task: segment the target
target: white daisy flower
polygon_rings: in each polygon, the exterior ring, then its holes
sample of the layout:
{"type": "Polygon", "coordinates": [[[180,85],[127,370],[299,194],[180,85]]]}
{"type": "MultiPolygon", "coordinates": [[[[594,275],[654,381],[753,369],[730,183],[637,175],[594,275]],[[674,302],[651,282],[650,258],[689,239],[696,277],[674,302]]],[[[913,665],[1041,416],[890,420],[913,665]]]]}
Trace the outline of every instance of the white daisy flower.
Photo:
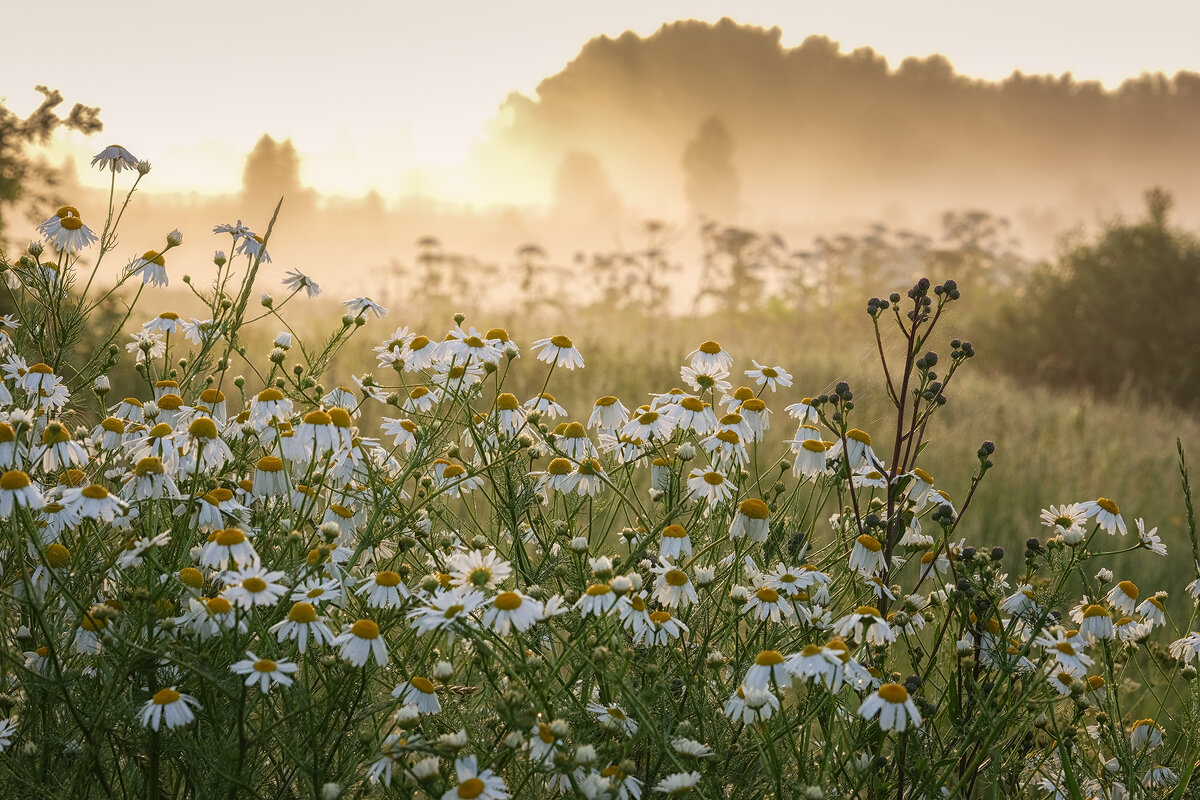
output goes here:
{"type": "Polygon", "coordinates": [[[36,511],[44,507],[46,503],[40,492],[25,472],[20,470],[9,470],[0,475],[0,519],[6,519],[11,517],[15,508],[21,507],[36,511]]]}
{"type": "Polygon", "coordinates": [[[468,617],[483,603],[484,596],[481,592],[462,586],[452,589],[439,589],[426,604],[407,613],[412,625],[422,634],[447,629],[456,622],[472,624],[468,617]]]}
{"type": "Polygon", "coordinates": [[[286,575],[281,571],[268,571],[259,564],[243,566],[240,570],[227,572],[222,575],[222,581],[227,585],[221,592],[232,604],[244,609],[249,609],[255,606],[274,606],[288,591],[286,586],[275,582],[286,575]]]}
{"type": "Polygon", "coordinates": [[[735,539],[743,535],[747,536],[752,542],[763,543],[767,542],[770,520],[770,512],[766,503],[759,498],[748,498],[739,503],[729,530],[730,539],[735,539]]]}
{"type": "Polygon", "coordinates": [[[1110,612],[1101,605],[1092,604],[1087,606],[1083,611],[1079,629],[1080,635],[1088,638],[1103,639],[1115,639],[1115,632],[1110,612]]]}
{"type": "Polygon", "coordinates": [[[611,431],[622,427],[628,418],[629,412],[616,396],[607,395],[596,399],[593,409],[588,421],[588,428],[611,431]]]}
{"type": "Polygon", "coordinates": [[[271,685],[278,684],[286,687],[294,684],[291,675],[297,672],[300,667],[296,664],[285,660],[277,661],[270,659],[260,658],[251,651],[246,651],[247,658],[231,665],[230,670],[236,674],[245,676],[245,686],[252,686],[257,684],[261,693],[266,694],[271,685]]]}
{"type": "Polygon", "coordinates": [[[670,561],[664,560],[660,566],[655,567],[650,570],[656,574],[654,597],[661,604],[669,608],[686,607],[698,601],[698,595],[688,575],[682,570],[673,565],[670,561]]]}
{"type": "Polygon", "coordinates": [[[697,466],[690,472],[686,482],[691,497],[703,500],[712,505],[724,502],[731,498],[734,490],[733,484],[723,472],[713,469],[706,470],[697,466]]]}
{"type": "Polygon", "coordinates": [[[67,511],[80,517],[106,523],[111,522],[127,508],[127,504],[111,493],[104,487],[98,484],[93,484],[85,487],[65,489],[62,494],[62,504],[67,511]]]}
{"type": "Polygon", "coordinates": [[[510,796],[505,781],[490,769],[478,770],[476,757],[472,755],[465,758],[456,759],[455,764],[457,782],[442,795],[442,800],[507,800],[510,796]]]}
{"type": "Polygon", "coordinates": [[[1120,582],[1111,589],[1106,596],[1109,603],[1119,610],[1126,614],[1133,614],[1139,593],[1139,589],[1133,582],[1125,580],[1120,582]]]}
{"type": "Polygon", "coordinates": [[[320,617],[311,603],[300,600],[293,605],[285,619],[270,627],[270,632],[276,634],[277,641],[281,643],[287,640],[295,639],[300,653],[306,653],[309,635],[318,645],[328,645],[333,643],[335,635],[320,617]]]}
{"type": "Polygon", "coordinates": [[[1167,556],[1167,548],[1157,533],[1158,528],[1156,527],[1148,531],[1145,528],[1145,521],[1139,517],[1135,522],[1142,546],[1159,556],[1167,556]]]}
{"type": "Polygon", "coordinates": [[[137,171],[138,159],[126,149],[119,145],[113,144],[105,148],[92,159],[90,166],[97,166],[102,170],[109,170],[114,173],[118,173],[126,169],[137,171]]]}
{"type": "Polygon", "coordinates": [[[1162,743],[1163,735],[1162,728],[1151,719],[1141,719],[1134,723],[1131,729],[1130,740],[1131,747],[1136,751],[1158,747],[1162,743]]]}
{"type": "Polygon", "coordinates": [[[478,550],[456,552],[450,559],[449,570],[452,585],[482,589],[493,589],[508,580],[512,573],[512,565],[498,556],[495,551],[482,552],[478,550]]]}
{"type": "Polygon", "coordinates": [[[403,600],[410,596],[409,590],[402,582],[399,574],[393,571],[384,570],[375,573],[362,579],[355,594],[360,595],[367,594],[367,604],[374,608],[398,608],[403,604],[403,600]]]}
{"type": "Polygon", "coordinates": [[[169,279],[165,265],[165,258],[160,252],[151,250],[144,253],[141,257],[134,260],[128,269],[130,274],[141,273],[144,285],[160,286],[164,287],[169,285],[169,279]]]}
{"type": "Polygon", "coordinates": [[[792,376],[781,366],[765,366],[752,359],[754,369],[746,370],[744,374],[755,381],[757,386],[767,386],[773,393],[780,387],[790,387],[792,383],[792,376]]]}
{"type": "Polygon", "coordinates": [[[714,341],[704,341],[699,347],[687,354],[686,358],[690,359],[690,366],[694,369],[702,370],[717,369],[728,371],[732,367],[733,357],[722,348],[720,344],[714,341]]]}
{"type": "Polygon", "coordinates": [[[506,591],[500,593],[486,604],[483,616],[483,625],[491,628],[502,636],[506,636],[511,628],[515,628],[519,631],[525,631],[542,618],[544,608],[541,603],[517,591],[506,591]]]}
{"type": "Polygon", "coordinates": [[[666,794],[670,796],[678,796],[686,793],[699,784],[701,777],[699,772],[692,771],[671,774],[663,779],[653,787],[654,791],[666,794]]]}
{"type": "Polygon", "coordinates": [[[1050,635],[1044,635],[1035,639],[1033,643],[1041,646],[1053,655],[1058,666],[1075,674],[1082,675],[1093,662],[1092,658],[1081,651],[1077,648],[1078,640],[1074,637],[1068,637],[1060,630],[1056,630],[1050,635]]]}
{"type": "Polygon", "coordinates": [[[588,703],[587,709],[595,716],[602,726],[608,729],[622,732],[627,736],[633,736],[638,728],[637,722],[628,716],[620,706],[615,704],[604,704],[593,701],[588,703]]]}
{"type": "Polygon", "coordinates": [[[532,344],[537,360],[556,366],[571,370],[584,367],[584,360],[581,354],[569,337],[561,334],[552,337],[535,340],[532,344]]]}
{"type": "Polygon", "coordinates": [[[383,307],[368,297],[358,297],[347,300],[342,303],[354,316],[364,316],[372,313],[376,318],[381,318],[387,315],[388,311],[383,307]]]}
{"type": "Polygon", "coordinates": [[[319,285],[309,277],[298,270],[293,269],[287,271],[283,280],[283,285],[290,289],[294,292],[298,292],[303,289],[309,299],[317,296],[321,293],[321,289],[319,285]]]}
{"type": "Polygon", "coordinates": [[[1110,499],[1101,497],[1094,501],[1090,501],[1080,504],[1081,509],[1087,518],[1095,518],[1096,523],[1104,530],[1111,535],[1119,534],[1124,536],[1127,532],[1126,525],[1120,513],[1118,505],[1110,499]]]}
{"type": "Polygon", "coordinates": [[[436,693],[436,687],[431,681],[422,676],[413,676],[409,680],[398,685],[391,693],[400,703],[414,706],[420,714],[436,714],[441,712],[441,706],[436,693]]]}
{"type": "MultiPolygon", "coordinates": [[[[644,613],[635,617],[634,630],[632,638],[634,644],[656,646],[669,644],[689,631],[688,626],[665,610],[660,610],[648,613],[644,613]]],[[[644,600],[642,603],[644,611],[644,600]]]]}
{"type": "Polygon", "coordinates": [[[265,242],[261,237],[247,231],[245,236],[241,237],[239,242],[235,251],[235,255],[240,254],[246,255],[251,262],[257,259],[262,263],[271,263],[271,258],[265,247],[265,242]]]}
{"type": "Polygon", "coordinates": [[[174,686],[158,690],[142,708],[139,714],[140,723],[157,732],[163,723],[168,729],[186,725],[195,718],[192,708],[199,708],[200,704],[194,697],[178,692],[174,686]]]}
{"type": "Polygon", "coordinates": [[[916,706],[909,696],[907,689],[902,685],[894,683],[885,683],[863,701],[858,710],[858,715],[865,719],[879,718],[880,729],[904,732],[911,721],[914,727],[921,727],[922,719],[916,706]]]}
{"type": "Polygon", "coordinates": [[[849,561],[849,568],[860,575],[869,576],[882,572],[886,567],[882,544],[874,537],[869,534],[863,534],[857,537],[849,561]]]}
{"type": "Polygon", "coordinates": [[[601,582],[590,585],[581,596],[574,606],[581,611],[581,616],[585,617],[590,615],[601,616],[607,615],[617,605],[618,597],[613,591],[610,584],[601,582]]]}
{"type": "Polygon", "coordinates": [[[330,643],[340,648],[340,657],[355,667],[365,666],[372,656],[379,667],[386,666],[388,659],[386,647],[377,624],[369,619],[359,619],[330,643]]]}
{"type": "Polygon", "coordinates": [[[45,237],[48,244],[58,250],[63,250],[72,254],[77,253],[99,240],[97,236],[77,215],[62,217],[53,234],[49,234],[45,237]]]}

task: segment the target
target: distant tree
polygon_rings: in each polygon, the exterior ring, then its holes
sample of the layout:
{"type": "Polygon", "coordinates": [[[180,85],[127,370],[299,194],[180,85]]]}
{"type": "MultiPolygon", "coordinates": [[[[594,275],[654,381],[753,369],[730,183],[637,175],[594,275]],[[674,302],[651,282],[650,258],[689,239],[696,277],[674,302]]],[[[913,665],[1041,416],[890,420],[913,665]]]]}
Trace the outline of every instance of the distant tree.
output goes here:
{"type": "Polygon", "coordinates": [[[280,197],[284,197],[289,211],[294,212],[310,208],[314,200],[312,191],[304,187],[300,179],[300,157],[290,139],[278,142],[269,135],[264,134],[247,157],[243,173],[243,197],[250,213],[274,207],[280,197]]]}
{"type": "Polygon", "coordinates": [[[29,145],[47,143],[54,132],[61,127],[91,135],[102,130],[98,108],[75,104],[65,119],[60,117],[54,111],[63,101],[62,93],[40,85],[35,88],[44,97],[39,107],[26,117],[21,118],[0,103],[0,244],[3,243],[4,230],[10,223],[10,209],[22,204],[31,207],[57,205],[52,193],[58,179],[58,172],[46,163],[33,160],[26,151],[29,145]]]}
{"type": "Polygon", "coordinates": [[[1005,342],[1003,358],[1010,370],[1021,376],[1031,375],[1054,386],[1086,386],[1110,395],[1124,389],[1134,393],[1129,399],[1156,398],[1195,408],[1200,404],[1200,286],[1200,243],[1194,235],[1172,227],[1168,221],[1173,199],[1163,189],[1146,192],[1146,216],[1138,222],[1113,221],[1093,242],[1080,244],[1064,254],[1057,265],[1034,274],[1020,297],[1004,310],[1000,323],[1005,342]]]}
{"type": "Polygon", "coordinates": [[[709,116],[701,125],[695,137],[685,147],[682,162],[685,174],[685,196],[693,214],[705,220],[721,223],[730,223],[736,220],[739,207],[739,180],[733,160],[734,145],[732,137],[722,120],[716,116],[709,116]]]}

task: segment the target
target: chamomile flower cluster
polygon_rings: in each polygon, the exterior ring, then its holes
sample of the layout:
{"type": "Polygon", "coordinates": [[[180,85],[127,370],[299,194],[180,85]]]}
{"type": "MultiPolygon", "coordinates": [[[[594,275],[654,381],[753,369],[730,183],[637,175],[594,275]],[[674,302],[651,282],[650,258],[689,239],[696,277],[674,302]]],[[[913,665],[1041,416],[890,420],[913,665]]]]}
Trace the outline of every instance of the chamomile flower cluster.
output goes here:
{"type": "MultiPolygon", "coordinates": [[[[786,367],[739,358],[711,339],[688,353],[677,384],[636,396],[615,388],[574,410],[552,393],[585,369],[585,347],[563,332],[528,342],[459,315],[441,331],[405,318],[334,386],[321,372],[388,312],[368,296],[344,301],[340,328],[311,339],[281,321],[284,306],[316,300],[320,286],[295,268],[283,280],[288,296],[247,314],[256,267],[270,261],[267,240],[242,223],[218,226],[217,277],[210,288],[191,287],[206,309],[188,319],[169,309],[140,312],[94,354],[56,356],[37,315],[46,290],[71,302],[77,253],[88,245],[77,209],[60,209],[41,231],[58,255],[52,269],[36,258],[19,269],[18,313],[4,319],[0,374],[0,621],[5,651],[0,756],[25,788],[62,768],[110,793],[147,796],[184,784],[194,796],[309,792],[464,798],[555,797],[972,796],[983,785],[1036,787],[1057,796],[1160,796],[1189,774],[1196,754],[1175,707],[1164,703],[1133,719],[1126,682],[1152,663],[1176,695],[1193,703],[1200,631],[1169,638],[1172,587],[1141,585],[1093,562],[1118,547],[1164,554],[1164,541],[1138,518],[1136,542],[1112,498],[1053,506],[1032,518],[1022,574],[1010,580],[1005,552],[970,544],[949,487],[917,464],[926,430],[972,347],[955,339],[941,376],[932,353],[909,359],[908,390],[892,386],[901,438],[858,419],[850,386],[803,396],[786,367]],[[258,353],[247,328],[279,322],[262,336],[258,353]]],[[[923,341],[958,288],[921,283],[907,295],[907,341],[923,341]]],[[[174,275],[175,234],[116,276],[152,291],[174,275]]],[[[96,162],[116,175],[132,166],[126,150],[109,148],[96,162]]],[[[984,443],[971,482],[983,481],[996,447],[984,443]]],[[[867,306],[875,324],[899,297],[867,306]]]]}

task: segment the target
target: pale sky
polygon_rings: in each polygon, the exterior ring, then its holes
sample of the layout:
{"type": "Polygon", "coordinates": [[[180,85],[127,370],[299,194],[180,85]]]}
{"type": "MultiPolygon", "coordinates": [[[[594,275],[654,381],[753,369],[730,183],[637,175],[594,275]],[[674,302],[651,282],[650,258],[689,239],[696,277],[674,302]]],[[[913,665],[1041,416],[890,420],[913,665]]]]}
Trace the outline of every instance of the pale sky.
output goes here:
{"type": "MultiPolygon", "coordinates": [[[[531,94],[540,80],[561,70],[595,35],[652,34],[662,23],[690,18],[714,21],[726,15],[741,23],[781,27],[784,46],[796,46],[810,35],[823,34],[841,43],[843,51],[870,45],[895,67],[906,56],[946,55],[961,74],[1000,79],[1019,69],[1027,73],[1069,73],[1110,86],[1147,71],[1200,70],[1200,51],[1194,42],[1200,8],[1193,0],[1144,3],[1108,0],[1010,0],[1000,3],[953,0],[726,1],[622,0],[575,2],[564,0],[376,2],[345,0],[336,3],[211,0],[189,4],[159,0],[116,1],[102,10],[93,2],[61,0],[52,6],[22,1],[5,10],[8,36],[0,93],[9,107],[24,115],[39,99],[32,87],[40,82],[63,91],[67,102],[101,106],[105,131],[88,141],[77,135],[58,143],[56,152],[88,156],[109,143],[120,143],[156,167],[147,190],[226,192],[238,189],[245,155],[263,133],[291,139],[304,157],[303,181],[322,192],[358,194],[374,187],[391,196],[417,185],[446,198],[470,199],[469,178],[456,168],[511,90],[531,94]]],[[[103,183],[102,175],[87,173],[87,183],[103,183]]]]}

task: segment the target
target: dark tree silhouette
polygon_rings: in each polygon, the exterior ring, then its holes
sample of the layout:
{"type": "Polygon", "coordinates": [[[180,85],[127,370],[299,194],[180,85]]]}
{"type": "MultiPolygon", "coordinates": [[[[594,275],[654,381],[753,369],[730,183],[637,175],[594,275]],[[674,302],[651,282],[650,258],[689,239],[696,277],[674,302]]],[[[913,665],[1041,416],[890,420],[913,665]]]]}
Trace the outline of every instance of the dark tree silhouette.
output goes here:
{"type": "Polygon", "coordinates": [[[735,222],[739,209],[739,182],[733,160],[734,144],[730,133],[719,117],[709,116],[701,125],[695,138],[688,143],[684,151],[682,161],[685,174],[685,194],[690,208],[694,215],[706,220],[728,223],[735,222]]]}
{"type": "Polygon", "coordinates": [[[28,117],[22,118],[0,104],[0,244],[2,244],[4,231],[10,222],[10,209],[22,205],[32,208],[57,204],[53,191],[58,179],[57,171],[46,163],[33,160],[26,152],[27,145],[46,144],[57,129],[64,127],[90,135],[102,129],[98,108],[75,104],[66,118],[59,117],[55,110],[64,102],[61,93],[40,85],[35,88],[43,97],[42,103],[28,117]]]}

